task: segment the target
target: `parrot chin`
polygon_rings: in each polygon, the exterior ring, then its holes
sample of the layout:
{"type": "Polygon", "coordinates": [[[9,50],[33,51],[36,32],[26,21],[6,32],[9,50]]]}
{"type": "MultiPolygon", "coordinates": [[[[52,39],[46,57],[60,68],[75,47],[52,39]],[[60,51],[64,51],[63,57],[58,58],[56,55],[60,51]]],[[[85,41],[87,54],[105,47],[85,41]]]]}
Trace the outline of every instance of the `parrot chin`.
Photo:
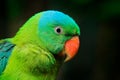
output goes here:
{"type": "Polygon", "coordinates": [[[79,37],[77,36],[75,36],[70,39],[71,40],[66,41],[64,48],[60,53],[59,56],[62,56],[64,58],[64,62],[66,62],[72,59],[77,53],[79,48],[80,42],[79,37]]]}

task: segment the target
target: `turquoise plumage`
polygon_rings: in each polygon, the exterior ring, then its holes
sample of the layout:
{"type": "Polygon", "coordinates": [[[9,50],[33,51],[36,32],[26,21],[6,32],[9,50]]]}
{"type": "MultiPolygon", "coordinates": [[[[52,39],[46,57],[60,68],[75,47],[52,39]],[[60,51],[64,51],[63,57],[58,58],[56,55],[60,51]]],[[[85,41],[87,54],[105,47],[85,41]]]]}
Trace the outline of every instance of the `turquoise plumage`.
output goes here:
{"type": "Polygon", "coordinates": [[[0,44],[0,75],[4,70],[5,68],[9,57],[10,57],[12,49],[13,49],[14,45],[7,41],[1,41],[0,44]]]}

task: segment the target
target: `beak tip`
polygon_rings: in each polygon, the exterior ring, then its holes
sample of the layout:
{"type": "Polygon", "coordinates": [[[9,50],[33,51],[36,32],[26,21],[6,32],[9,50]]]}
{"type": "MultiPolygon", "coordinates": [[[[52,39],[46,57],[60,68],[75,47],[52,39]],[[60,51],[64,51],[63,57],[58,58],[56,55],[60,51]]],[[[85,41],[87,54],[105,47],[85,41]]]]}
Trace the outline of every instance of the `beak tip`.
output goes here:
{"type": "Polygon", "coordinates": [[[65,62],[69,61],[71,59],[67,56],[64,61],[65,62]]]}

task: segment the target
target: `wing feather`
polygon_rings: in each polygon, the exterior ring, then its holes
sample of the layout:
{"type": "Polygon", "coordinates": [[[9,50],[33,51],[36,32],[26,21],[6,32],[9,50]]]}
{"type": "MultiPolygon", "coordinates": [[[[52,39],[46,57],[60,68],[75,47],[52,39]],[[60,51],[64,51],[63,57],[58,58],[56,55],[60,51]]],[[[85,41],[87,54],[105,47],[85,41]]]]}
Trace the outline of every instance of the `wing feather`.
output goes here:
{"type": "Polygon", "coordinates": [[[5,40],[1,40],[3,41],[0,41],[0,74],[3,72],[7,64],[9,58],[13,49],[15,45],[5,40]]]}

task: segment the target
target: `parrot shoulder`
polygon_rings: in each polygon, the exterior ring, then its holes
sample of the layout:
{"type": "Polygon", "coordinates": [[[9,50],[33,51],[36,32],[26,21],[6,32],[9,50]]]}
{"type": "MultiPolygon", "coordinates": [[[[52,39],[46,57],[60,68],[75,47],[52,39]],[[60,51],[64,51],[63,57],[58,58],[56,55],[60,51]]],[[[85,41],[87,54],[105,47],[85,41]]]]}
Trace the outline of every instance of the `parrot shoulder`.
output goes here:
{"type": "Polygon", "coordinates": [[[0,40],[0,74],[3,72],[7,64],[8,58],[10,57],[12,50],[15,45],[10,42],[6,40],[0,40]]]}

